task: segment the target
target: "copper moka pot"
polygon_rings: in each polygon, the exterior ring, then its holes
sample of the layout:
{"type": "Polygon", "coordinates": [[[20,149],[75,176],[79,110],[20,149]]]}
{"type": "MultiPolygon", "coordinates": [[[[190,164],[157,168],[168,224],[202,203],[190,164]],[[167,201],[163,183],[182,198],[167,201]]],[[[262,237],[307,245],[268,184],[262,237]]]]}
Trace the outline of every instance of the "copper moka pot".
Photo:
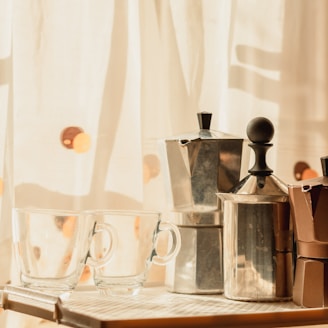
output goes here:
{"type": "Polygon", "coordinates": [[[247,127],[247,134],[252,143],[248,145],[255,151],[255,162],[248,175],[228,193],[218,193],[219,198],[224,201],[223,211],[224,215],[224,293],[227,298],[235,300],[252,301],[271,301],[290,300],[292,296],[293,272],[293,233],[290,216],[290,210],[287,185],[273,174],[272,170],[266,165],[266,152],[272,146],[270,142],[273,136],[274,128],[271,122],[267,118],[258,117],[251,120],[247,127]]]}
{"type": "Polygon", "coordinates": [[[172,222],[178,226],[181,237],[181,249],[176,258],[166,266],[166,285],[169,291],[190,294],[211,294],[223,292],[223,216],[220,202],[216,196],[216,192],[220,191],[224,192],[230,189],[238,182],[243,171],[243,163],[247,162],[248,151],[243,139],[210,129],[212,113],[202,112],[198,114],[199,130],[165,140],[168,174],[168,183],[172,200],[170,212],[172,222]]]}
{"type": "Polygon", "coordinates": [[[323,176],[317,178],[301,181],[293,185],[288,186],[290,198],[292,216],[295,227],[295,236],[297,247],[297,255],[293,295],[293,301],[298,305],[305,307],[328,307],[328,157],[321,157],[323,176]]]}

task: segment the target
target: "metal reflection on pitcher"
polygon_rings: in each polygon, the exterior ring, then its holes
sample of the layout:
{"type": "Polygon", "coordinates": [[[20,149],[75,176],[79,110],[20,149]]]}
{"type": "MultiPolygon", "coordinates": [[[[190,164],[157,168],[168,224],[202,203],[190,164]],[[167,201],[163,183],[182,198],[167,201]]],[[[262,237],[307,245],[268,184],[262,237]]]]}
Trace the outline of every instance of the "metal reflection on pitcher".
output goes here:
{"type": "Polygon", "coordinates": [[[224,201],[224,265],[225,271],[224,294],[228,299],[251,301],[276,301],[288,300],[292,299],[293,275],[293,230],[290,215],[290,210],[287,185],[274,175],[266,163],[266,152],[273,145],[269,143],[273,137],[274,129],[272,124],[268,119],[259,117],[252,120],[247,127],[247,135],[252,142],[249,146],[255,151],[255,165],[249,170],[249,174],[241,182],[228,193],[217,193],[218,197],[224,201]]]}

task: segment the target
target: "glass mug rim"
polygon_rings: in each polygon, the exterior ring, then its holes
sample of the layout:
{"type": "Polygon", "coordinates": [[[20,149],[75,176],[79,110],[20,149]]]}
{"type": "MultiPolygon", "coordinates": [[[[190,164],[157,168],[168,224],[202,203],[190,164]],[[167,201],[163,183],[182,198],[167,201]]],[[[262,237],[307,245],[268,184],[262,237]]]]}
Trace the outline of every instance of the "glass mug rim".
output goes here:
{"type": "Polygon", "coordinates": [[[66,216],[71,215],[76,215],[74,216],[82,215],[86,213],[84,210],[61,209],[51,208],[45,208],[27,207],[13,207],[12,212],[27,213],[25,212],[36,213],[34,214],[41,213],[51,215],[53,216],[58,215],[66,216]]]}
{"type": "Polygon", "coordinates": [[[133,209],[96,209],[92,210],[86,210],[86,213],[93,213],[97,215],[111,215],[130,216],[156,216],[157,218],[162,217],[162,213],[158,211],[143,210],[133,209]]]}
{"type": "Polygon", "coordinates": [[[151,216],[162,217],[162,213],[159,211],[146,210],[130,209],[97,209],[99,208],[93,209],[80,209],[82,210],[76,209],[48,208],[26,207],[13,207],[13,211],[21,212],[25,212],[42,213],[53,215],[58,214],[63,214],[67,213],[68,214],[83,215],[87,214],[92,215],[108,215],[113,214],[128,216],[134,216],[132,215],[141,216],[151,216]]]}

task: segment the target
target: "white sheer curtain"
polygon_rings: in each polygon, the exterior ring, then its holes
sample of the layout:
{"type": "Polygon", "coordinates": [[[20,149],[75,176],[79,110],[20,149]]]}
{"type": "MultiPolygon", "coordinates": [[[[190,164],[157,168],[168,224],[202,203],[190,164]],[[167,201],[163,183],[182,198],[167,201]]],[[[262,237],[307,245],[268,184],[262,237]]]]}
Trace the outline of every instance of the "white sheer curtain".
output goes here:
{"type": "Polygon", "coordinates": [[[200,110],[212,111],[216,117],[219,88],[225,56],[220,55],[220,35],[226,27],[227,19],[223,17],[227,4],[223,1],[192,1],[107,1],[89,2],[64,1],[22,2],[15,6],[13,51],[15,84],[15,129],[14,166],[15,206],[32,205],[42,207],[144,207],[143,196],[143,177],[142,156],[145,155],[145,169],[156,173],[159,169],[148,165],[158,165],[157,140],[185,131],[197,129],[196,113],[200,110]],[[64,147],[60,141],[61,132],[72,126],[79,127],[90,137],[91,143],[86,152],[78,153],[64,147]]]}
{"type": "MultiPolygon", "coordinates": [[[[303,162],[311,174],[321,174],[319,157],[328,154],[327,103],[327,56],[328,4],[326,0],[102,0],[43,0],[0,0],[0,185],[4,187],[0,197],[1,213],[1,247],[8,255],[0,258],[7,269],[10,262],[10,207],[15,206],[28,206],[66,208],[147,208],[168,211],[164,167],[161,161],[160,141],[170,136],[197,130],[196,113],[201,110],[213,113],[212,128],[246,138],[246,123],[255,116],[265,116],[272,120],[276,130],[268,161],[275,174],[287,182],[292,182],[303,174],[295,175],[296,162],[303,162]]],[[[9,269],[0,271],[1,282],[9,280],[9,269]]]]}

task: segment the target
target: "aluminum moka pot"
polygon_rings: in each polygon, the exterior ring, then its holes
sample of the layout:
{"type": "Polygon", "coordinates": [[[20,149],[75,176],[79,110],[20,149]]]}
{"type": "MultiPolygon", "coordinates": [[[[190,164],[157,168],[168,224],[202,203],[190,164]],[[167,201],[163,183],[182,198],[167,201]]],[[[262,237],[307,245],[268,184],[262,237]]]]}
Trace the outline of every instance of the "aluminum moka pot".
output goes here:
{"type": "Polygon", "coordinates": [[[305,307],[328,307],[328,205],[328,157],[321,157],[323,176],[313,179],[300,181],[296,184],[288,186],[291,208],[292,217],[294,221],[297,255],[295,275],[293,295],[293,301],[298,305],[305,307]]]}
{"type": "Polygon", "coordinates": [[[242,168],[242,162],[243,150],[248,148],[243,139],[226,134],[210,130],[211,113],[198,113],[199,131],[165,140],[170,191],[172,200],[171,211],[172,221],[178,226],[181,237],[181,249],[176,258],[166,266],[166,285],[169,291],[190,294],[210,294],[223,292],[223,217],[220,202],[216,196],[217,191],[226,191],[232,188],[240,179],[242,168]]]}
{"type": "Polygon", "coordinates": [[[266,163],[266,152],[272,146],[270,142],[274,133],[274,127],[269,119],[258,117],[250,121],[247,127],[247,135],[251,142],[250,147],[255,151],[255,164],[249,171],[248,175],[228,193],[218,193],[219,198],[224,201],[224,294],[228,299],[248,301],[271,301],[290,300],[292,296],[293,272],[293,231],[290,216],[290,210],[287,187],[280,179],[276,177],[266,163]]]}

